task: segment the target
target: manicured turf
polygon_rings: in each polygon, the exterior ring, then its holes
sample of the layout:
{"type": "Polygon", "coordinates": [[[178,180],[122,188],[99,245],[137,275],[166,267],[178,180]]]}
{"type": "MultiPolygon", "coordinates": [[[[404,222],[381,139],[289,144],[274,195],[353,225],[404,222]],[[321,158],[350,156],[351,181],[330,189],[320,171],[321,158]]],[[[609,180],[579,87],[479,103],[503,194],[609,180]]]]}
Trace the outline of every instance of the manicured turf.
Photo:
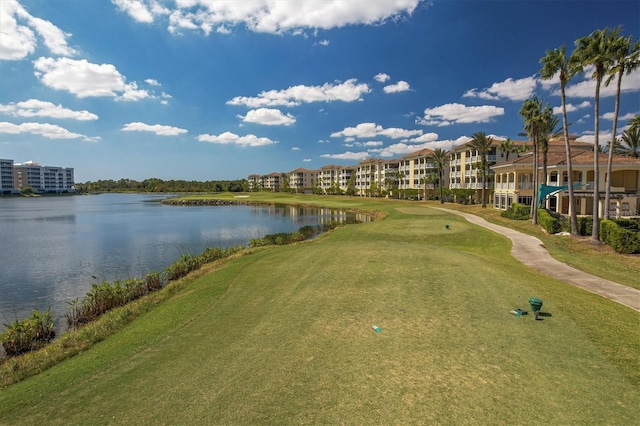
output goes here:
{"type": "MultiPolygon", "coordinates": [[[[194,280],[172,298],[89,350],[38,375],[0,391],[0,424],[373,424],[474,423],[625,424],[640,419],[640,316],[637,312],[529,270],[511,258],[509,240],[467,223],[464,219],[414,203],[350,200],[356,208],[387,211],[387,217],[369,224],[349,225],[302,245],[265,248],[225,262],[221,267],[194,280]],[[517,318],[508,312],[517,307],[529,309],[527,299],[536,295],[544,300],[542,321],[535,321],[532,315],[517,318]]],[[[350,199],[282,196],[280,201],[313,201],[344,208],[350,199]]]]}

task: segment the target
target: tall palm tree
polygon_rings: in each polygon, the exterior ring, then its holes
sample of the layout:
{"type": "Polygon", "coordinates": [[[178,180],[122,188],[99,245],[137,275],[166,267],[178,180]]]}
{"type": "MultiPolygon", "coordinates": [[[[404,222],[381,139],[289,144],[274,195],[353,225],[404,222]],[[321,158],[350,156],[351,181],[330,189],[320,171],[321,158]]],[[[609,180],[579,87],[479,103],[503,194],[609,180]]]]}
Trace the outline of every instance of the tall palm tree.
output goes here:
{"type": "Polygon", "coordinates": [[[619,110],[622,77],[625,73],[629,74],[640,66],[640,40],[632,44],[632,37],[614,36],[612,32],[611,47],[611,51],[614,63],[610,70],[610,74],[605,83],[607,87],[616,76],[617,78],[617,85],[614,116],[611,141],[609,147],[605,200],[605,219],[609,219],[610,213],[609,209],[611,188],[611,178],[614,149],[616,138],[617,125],[619,110]]]}
{"type": "Polygon", "coordinates": [[[560,81],[561,100],[563,129],[567,167],[567,172],[569,203],[569,210],[571,226],[571,235],[578,236],[578,231],[577,212],[575,206],[575,198],[573,184],[573,179],[572,160],[567,118],[565,89],[567,84],[574,75],[569,69],[565,45],[558,48],[546,51],[546,55],[540,60],[542,67],[540,71],[541,78],[547,80],[552,79],[557,74],[560,81]]]}
{"type": "Polygon", "coordinates": [[[444,203],[443,194],[443,172],[447,166],[450,158],[450,153],[442,148],[435,148],[433,152],[428,155],[427,159],[434,164],[438,172],[438,179],[440,191],[440,203],[443,204],[444,203]]]}
{"type": "Polygon", "coordinates": [[[552,110],[547,103],[540,116],[539,131],[539,144],[542,155],[543,169],[543,182],[546,183],[548,175],[548,151],[550,139],[556,137],[560,134],[560,130],[558,128],[559,119],[554,115],[552,110]]]}
{"type": "Polygon", "coordinates": [[[611,39],[616,36],[619,30],[617,29],[611,32],[607,27],[603,30],[596,30],[589,35],[576,40],[576,48],[570,58],[570,62],[576,72],[584,72],[585,67],[592,66],[594,70],[591,78],[596,81],[595,95],[594,120],[594,161],[593,218],[592,235],[590,241],[593,244],[600,244],[599,231],[599,207],[600,203],[599,184],[599,122],[600,114],[599,110],[600,90],[602,81],[609,71],[612,63],[611,52],[611,39]]]}
{"type": "Polygon", "coordinates": [[[624,132],[621,137],[621,141],[619,143],[616,147],[616,153],[621,155],[630,157],[639,158],[640,156],[640,126],[632,126],[624,132]]]}
{"type": "Polygon", "coordinates": [[[505,162],[509,160],[509,155],[512,153],[516,153],[517,149],[511,139],[507,138],[508,139],[502,140],[499,144],[498,149],[506,154],[505,162]]]}
{"type": "Polygon", "coordinates": [[[483,132],[477,132],[472,135],[472,139],[467,145],[477,151],[481,158],[482,191],[482,208],[486,208],[486,199],[485,195],[486,187],[486,183],[488,176],[488,166],[487,155],[493,142],[493,138],[489,137],[483,132]]]}
{"type": "Polygon", "coordinates": [[[539,151],[538,142],[540,133],[539,128],[542,112],[542,103],[535,95],[533,98],[524,102],[518,114],[524,119],[524,124],[523,128],[529,139],[533,144],[533,189],[531,211],[532,222],[535,226],[538,222],[537,220],[538,196],[538,172],[539,158],[538,160],[539,151]]]}

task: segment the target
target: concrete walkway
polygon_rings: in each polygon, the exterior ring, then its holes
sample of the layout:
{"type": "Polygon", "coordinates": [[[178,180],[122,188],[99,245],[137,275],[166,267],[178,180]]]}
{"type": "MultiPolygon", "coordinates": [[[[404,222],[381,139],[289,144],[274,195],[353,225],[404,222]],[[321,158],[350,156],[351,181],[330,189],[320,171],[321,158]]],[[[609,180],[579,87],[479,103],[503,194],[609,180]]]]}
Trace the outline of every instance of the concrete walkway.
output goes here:
{"type": "Polygon", "coordinates": [[[551,257],[541,241],[537,238],[514,230],[509,228],[491,223],[482,218],[475,215],[442,208],[435,208],[444,211],[461,216],[474,224],[484,227],[509,238],[512,242],[511,253],[517,260],[530,267],[547,275],[607,298],[640,312],[640,290],[625,286],[581,271],[567,265],[551,257]]]}

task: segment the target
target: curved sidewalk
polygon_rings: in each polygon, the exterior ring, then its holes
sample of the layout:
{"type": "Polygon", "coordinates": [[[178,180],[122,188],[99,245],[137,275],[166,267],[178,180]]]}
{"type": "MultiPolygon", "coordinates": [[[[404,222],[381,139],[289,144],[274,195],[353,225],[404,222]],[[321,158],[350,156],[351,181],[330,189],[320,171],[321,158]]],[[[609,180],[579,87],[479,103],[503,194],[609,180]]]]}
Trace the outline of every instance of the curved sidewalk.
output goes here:
{"type": "Polygon", "coordinates": [[[472,214],[441,208],[433,208],[461,216],[472,223],[484,227],[509,238],[512,242],[511,254],[518,260],[524,264],[545,274],[604,297],[624,305],[640,312],[640,290],[629,287],[589,274],[569,266],[551,257],[541,241],[537,238],[506,227],[487,222],[485,219],[472,214]]]}

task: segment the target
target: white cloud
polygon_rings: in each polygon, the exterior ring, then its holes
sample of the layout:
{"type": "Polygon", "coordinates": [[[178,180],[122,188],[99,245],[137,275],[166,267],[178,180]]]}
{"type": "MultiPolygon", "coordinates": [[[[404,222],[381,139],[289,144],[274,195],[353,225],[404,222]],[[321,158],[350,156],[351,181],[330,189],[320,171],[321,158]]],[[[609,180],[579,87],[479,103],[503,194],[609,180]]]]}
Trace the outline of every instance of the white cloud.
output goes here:
{"type": "MultiPolygon", "coordinates": [[[[632,113],[627,113],[627,114],[619,116],[618,118],[618,122],[623,121],[629,120],[635,117],[638,114],[632,113]]],[[[607,120],[613,121],[615,112],[610,112],[602,115],[601,118],[607,120]]]]}
{"type": "MultiPolygon", "coordinates": [[[[598,141],[600,146],[607,146],[611,138],[612,133],[611,129],[608,130],[603,130],[598,133],[599,137],[598,141]]],[[[581,136],[576,139],[578,142],[582,142],[595,143],[595,134],[593,130],[584,132],[581,136]]]]}
{"type": "Polygon", "coordinates": [[[468,106],[456,103],[452,103],[432,108],[425,109],[423,118],[417,118],[416,123],[426,125],[447,126],[453,124],[478,123],[484,123],[489,122],[495,117],[504,115],[504,108],[486,105],[482,106],[468,106]]]}
{"type": "Polygon", "coordinates": [[[84,121],[89,120],[97,120],[98,116],[85,110],[81,111],[75,111],[65,108],[60,105],[56,105],[50,102],[42,101],[34,99],[30,99],[26,101],[14,103],[10,103],[6,105],[0,105],[0,113],[4,113],[16,117],[48,117],[62,119],[72,119],[84,121]]]}
{"type": "Polygon", "coordinates": [[[64,32],[49,21],[32,16],[15,0],[1,0],[0,5],[0,60],[19,60],[34,52],[37,44],[37,40],[33,30],[38,33],[47,48],[55,55],[70,56],[77,54],[76,50],[68,46],[67,39],[71,35],[64,32]]]}
{"type": "Polygon", "coordinates": [[[58,90],[65,90],[81,98],[90,97],[112,97],[117,100],[134,101],[151,97],[149,91],[138,89],[136,82],[126,83],[125,77],[119,73],[115,66],[111,64],[97,64],[89,63],[86,59],[76,60],[65,58],[49,58],[41,57],[34,61],[35,74],[46,86],[58,90]]]}
{"type": "Polygon", "coordinates": [[[225,28],[228,32],[229,27],[243,26],[251,31],[283,34],[306,35],[305,30],[329,29],[353,25],[373,25],[382,23],[389,19],[397,19],[411,14],[421,0],[389,0],[370,2],[364,8],[362,2],[347,2],[340,0],[302,0],[292,1],[270,0],[216,1],[206,0],[176,0],[171,9],[165,8],[156,0],[111,0],[117,7],[138,22],[149,23],[164,15],[169,15],[168,30],[172,33],[178,33],[183,30],[200,30],[208,35],[215,29],[225,28]]]}
{"type": "Polygon", "coordinates": [[[490,87],[479,91],[479,90],[475,88],[468,91],[463,94],[463,97],[474,97],[491,100],[506,99],[517,101],[522,101],[527,99],[532,96],[535,91],[537,80],[533,77],[529,77],[516,80],[509,78],[502,82],[495,83],[490,87]]]}
{"type": "Polygon", "coordinates": [[[176,135],[187,133],[187,130],[176,127],[156,124],[154,125],[149,125],[144,123],[138,122],[133,122],[125,125],[121,130],[124,131],[136,131],[151,132],[161,136],[178,136],[176,135]]]}
{"type": "Polygon", "coordinates": [[[217,135],[202,134],[197,137],[197,141],[221,144],[229,144],[252,147],[270,145],[277,143],[265,137],[258,137],[252,134],[244,136],[240,136],[230,132],[224,132],[223,134],[217,135]]]}
{"type": "Polygon", "coordinates": [[[143,2],[139,0],[112,0],[113,3],[122,11],[126,13],[134,19],[135,21],[145,23],[149,23],[153,22],[154,18],[153,14],[151,12],[143,2]]]}
{"type": "Polygon", "coordinates": [[[353,142],[345,143],[344,146],[349,147],[373,147],[382,146],[384,143],[381,141],[367,141],[365,142],[353,142]]]}
{"type": "Polygon", "coordinates": [[[301,148],[296,146],[295,146],[290,149],[293,151],[301,151],[301,148]]]}
{"type": "Polygon", "coordinates": [[[322,46],[329,46],[330,42],[330,41],[325,39],[318,42],[318,44],[322,46]]]}
{"type": "Polygon", "coordinates": [[[311,162],[312,160],[308,158],[306,158],[302,160],[304,161],[302,162],[311,162]]]}
{"type": "Polygon", "coordinates": [[[324,158],[336,159],[347,160],[362,160],[370,156],[367,152],[354,152],[348,151],[341,154],[322,154],[321,157],[324,158]]]}
{"type": "Polygon", "coordinates": [[[387,74],[383,73],[378,73],[378,74],[374,76],[374,79],[379,82],[383,83],[389,80],[390,78],[391,77],[387,74]]]}
{"type": "Polygon", "coordinates": [[[396,93],[400,92],[409,91],[410,89],[410,85],[405,81],[399,81],[398,83],[385,86],[383,89],[385,93],[396,93]]]}
{"type": "Polygon", "coordinates": [[[144,80],[147,84],[154,86],[160,86],[160,84],[157,80],[149,78],[144,80]]]}
{"type": "Polygon", "coordinates": [[[26,133],[40,135],[46,138],[53,139],[74,139],[81,138],[86,141],[95,141],[101,139],[98,137],[90,137],[80,134],[71,132],[63,127],[46,123],[26,122],[18,125],[7,122],[0,122],[0,133],[13,134],[17,134],[26,133]]]}
{"type": "MultiPolygon", "coordinates": [[[[566,104],[566,111],[567,113],[576,111],[579,109],[586,108],[591,106],[591,103],[588,101],[583,101],[582,103],[575,105],[570,103],[566,104]]],[[[553,108],[553,113],[556,114],[561,114],[562,112],[562,106],[558,106],[553,108]]]]}
{"type": "Polygon", "coordinates": [[[423,135],[423,130],[409,130],[397,128],[384,128],[380,125],[373,123],[361,123],[354,127],[348,127],[339,132],[335,132],[331,134],[331,137],[362,138],[371,138],[379,136],[385,136],[393,139],[408,138],[414,136],[423,135]]]}
{"type": "MultiPolygon", "coordinates": [[[[591,69],[586,69],[583,75],[584,79],[583,81],[573,84],[567,85],[565,92],[567,97],[588,98],[595,98],[595,90],[596,82],[591,77],[593,70],[591,69]]],[[[640,69],[639,69],[627,75],[623,76],[621,87],[621,92],[624,93],[640,91],[640,69]]],[[[617,76],[609,86],[605,86],[603,81],[600,90],[600,97],[602,98],[615,96],[617,88],[617,76]]],[[[553,93],[559,95],[559,91],[553,93]]]]}
{"type": "Polygon", "coordinates": [[[290,107],[299,105],[303,103],[320,102],[329,102],[336,101],[351,102],[361,100],[362,95],[370,92],[368,85],[363,83],[358,84],[357,79],[350,79],[342,83],[326,83],[321,86],[309,86],[301,85],[293,86],[283,90],[277,90],[263,91],[256,97],[236,97],[226,103],[230,105],[239,105],[246,106],[250,108],[256,108],[268,106],[285,106],[290,107]]]}
{"type": "Polygon", "coordinates": [[[410,139],[408,142],[415,143],[421,143],[437,141],[438,137],[437,133],[430,132],[422,135],[418,137],[410,139]]]}
{"type": "Polygon", "coordinates": [[[283,125],[288,126],[296,122],[296,120],[294,116],[290,114],[284,114],[278,109],[259,108],[259,109],[248,111],[245,116],[238,115],[237,117],[243,120],[243,122],[255,123],[265,125],[283,125]]]}

